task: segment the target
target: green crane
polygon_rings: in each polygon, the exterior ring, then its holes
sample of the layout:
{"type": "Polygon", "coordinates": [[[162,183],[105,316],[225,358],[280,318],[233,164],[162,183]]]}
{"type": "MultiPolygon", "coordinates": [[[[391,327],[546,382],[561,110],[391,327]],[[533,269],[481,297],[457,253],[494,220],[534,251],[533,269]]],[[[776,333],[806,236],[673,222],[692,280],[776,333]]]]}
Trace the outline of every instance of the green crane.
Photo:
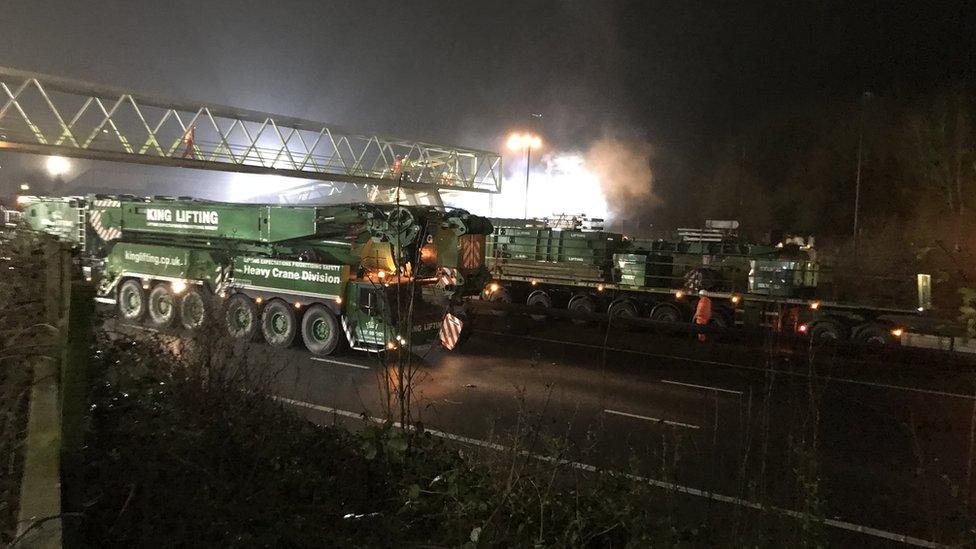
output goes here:
{"type": "Polygon", "coordinates": [[[374,351],[433,341],[439,331],[446,347],[457,343],[464,296],[477,293],[488,279],[484,263],[485,238],[493,229],[488,220],[461,210],[446,211],[429,207],[364,204],[305,206],[222,203],[185,198],[114,196],[94,196],[56,198],[22,197],[26,222],[33,228],[54,234],[79,246],[91,275],[98,278],[98,300],[115,305],[122,318],[166,327],[178,324],[188,330],[198,330],[215,317],[234,338],[249,339],[261,334],[271,346],[286,347],[299,336],[310,352],[330,355],[345,342],[355,349],[374,351]],[[446,337],[442,324],[454,322],[446,337]]]}

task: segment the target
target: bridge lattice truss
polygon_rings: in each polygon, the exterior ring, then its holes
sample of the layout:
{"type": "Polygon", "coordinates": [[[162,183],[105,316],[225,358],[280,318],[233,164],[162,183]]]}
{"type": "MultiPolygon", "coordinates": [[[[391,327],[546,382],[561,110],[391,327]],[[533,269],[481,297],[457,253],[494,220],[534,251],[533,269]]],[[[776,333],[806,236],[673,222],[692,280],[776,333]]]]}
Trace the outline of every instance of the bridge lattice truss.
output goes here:
{"type": "Polygon", "coordinates": [[[483,192],[499,192],[502,178],[500,155],[487,151],[350,132],[318,122],[222,106],[169,101],[84,82],[0,67],[0,150],[147,164],[251,173],[267,173],[334,182],[403,187],[431,191],[442,189],[483,192]]]}

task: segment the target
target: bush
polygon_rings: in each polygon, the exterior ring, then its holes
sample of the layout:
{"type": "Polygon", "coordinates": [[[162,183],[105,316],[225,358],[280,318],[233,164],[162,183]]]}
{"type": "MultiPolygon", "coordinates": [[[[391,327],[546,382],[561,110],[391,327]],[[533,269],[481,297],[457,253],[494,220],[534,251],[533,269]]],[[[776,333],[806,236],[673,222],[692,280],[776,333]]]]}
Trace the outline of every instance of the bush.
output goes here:
{"type": "Polygon", "coordinates": [[[517,452],[480,461],[430,435],[421,425],[411,431],[367,422],[356,431],[313,425],[268,397],[265,377],[240,365],[241,350],[217,346],[201,354],[159,339],[134,339],[114,334],[101,337],[93,364],[100,382],[94,388],[91,423],[82,469],[68,474],[66,511],[82,514],[71,544],[82,546],[277,546],[300,547],[342,546],[377,547],[410,544],[456,546],[641,546],[703,540],[696,530],[682,530],[656,506],[647,487],[607,474],[579,476],[558,465],[531,459],[517,452]]]}

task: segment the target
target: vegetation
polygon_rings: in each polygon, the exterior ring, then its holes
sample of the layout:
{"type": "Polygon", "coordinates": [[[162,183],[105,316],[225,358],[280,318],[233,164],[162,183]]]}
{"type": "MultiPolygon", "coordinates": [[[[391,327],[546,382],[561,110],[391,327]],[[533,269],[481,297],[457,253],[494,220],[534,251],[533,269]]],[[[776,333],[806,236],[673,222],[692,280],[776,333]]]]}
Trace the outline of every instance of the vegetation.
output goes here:
{"type": "Polygon", "coordinates": [[[67,479],[66,514],[79,513],[76,543],[80,546],[184,545],[305,546],[627,546],[707,544],[709,530],[682,523],[647,486],[610,473],[582,476],[561,465],[537,461],[517,451],[481,460],[428,434],[422,426],[409,430],[367,422],[352,432],[338,426],[318,427],[287,410],[256,387],[262,377],[234,364],[244,350],[230,350],[231,362],[215,359],[224,348],[197,354],[158,340],[131,339],[116,333],[99,341],[94,363],[99,372],[83,469],[67,479]]]}
{"type": "Polygon", "coordinates": [[[858,255],[860,269],[892,275],[926,272],[933,275],[935,303],[951,314],[959,305],[958,287],[971,286],[976,277],[976,159],[976,104],[969,89],[945,89],[941,93],[913,94],[902,90],[878,95],[867,93],[844,102],[790,104],[787,112],[773,110],[753,120],[749,126],[716,147],[714,158],[704,164],[714,166],[695,176],[698,184],[692,185],[692,200],[663,204],[656,219],[663,225],[699,222],[701,217],[748,220],[747,228],[758,233],[776,229],[815,235],[820,249],[838,257],[852,256],[855,195],[860,163],[860,193],[858,211],[858,255]]]}
{"type": "Polygon", "coordinates": [[[7,545],[15,536],[21,474],[23,462],[22,456],[31,373],[29,360],[51,352],[50,327],[41,323],[44,316],[44,258],[41,252],[42,238],[35,235],[0,233],[0,328],[0,545],[7,545]]]}

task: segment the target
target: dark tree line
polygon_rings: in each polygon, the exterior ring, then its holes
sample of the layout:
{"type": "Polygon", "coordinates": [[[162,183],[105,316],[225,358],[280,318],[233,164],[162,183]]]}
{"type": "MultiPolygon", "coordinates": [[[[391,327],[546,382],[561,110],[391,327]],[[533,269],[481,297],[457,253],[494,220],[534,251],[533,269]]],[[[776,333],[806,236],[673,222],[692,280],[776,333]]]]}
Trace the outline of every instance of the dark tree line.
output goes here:
{"type": "Polygon", "coordinates": [[[856,256],[861,266],[885,273],[931,272],[944,305],[958,307],[958,287],[976,284],[976,95],[969,90],[951,89],[923,95],[868,94],[847,102],[809,103],[759,115],[752,124],[718,145],[712,162],[691,179],[684,205],[666,199],[655,218],[681,217],[680,222],[699,222],[705,218],[739,219],[753,236],[777,230],[816,235],[819,248],[841,262],[854,256],[854,212],[859,146],[861,174],[856,256]]]}

